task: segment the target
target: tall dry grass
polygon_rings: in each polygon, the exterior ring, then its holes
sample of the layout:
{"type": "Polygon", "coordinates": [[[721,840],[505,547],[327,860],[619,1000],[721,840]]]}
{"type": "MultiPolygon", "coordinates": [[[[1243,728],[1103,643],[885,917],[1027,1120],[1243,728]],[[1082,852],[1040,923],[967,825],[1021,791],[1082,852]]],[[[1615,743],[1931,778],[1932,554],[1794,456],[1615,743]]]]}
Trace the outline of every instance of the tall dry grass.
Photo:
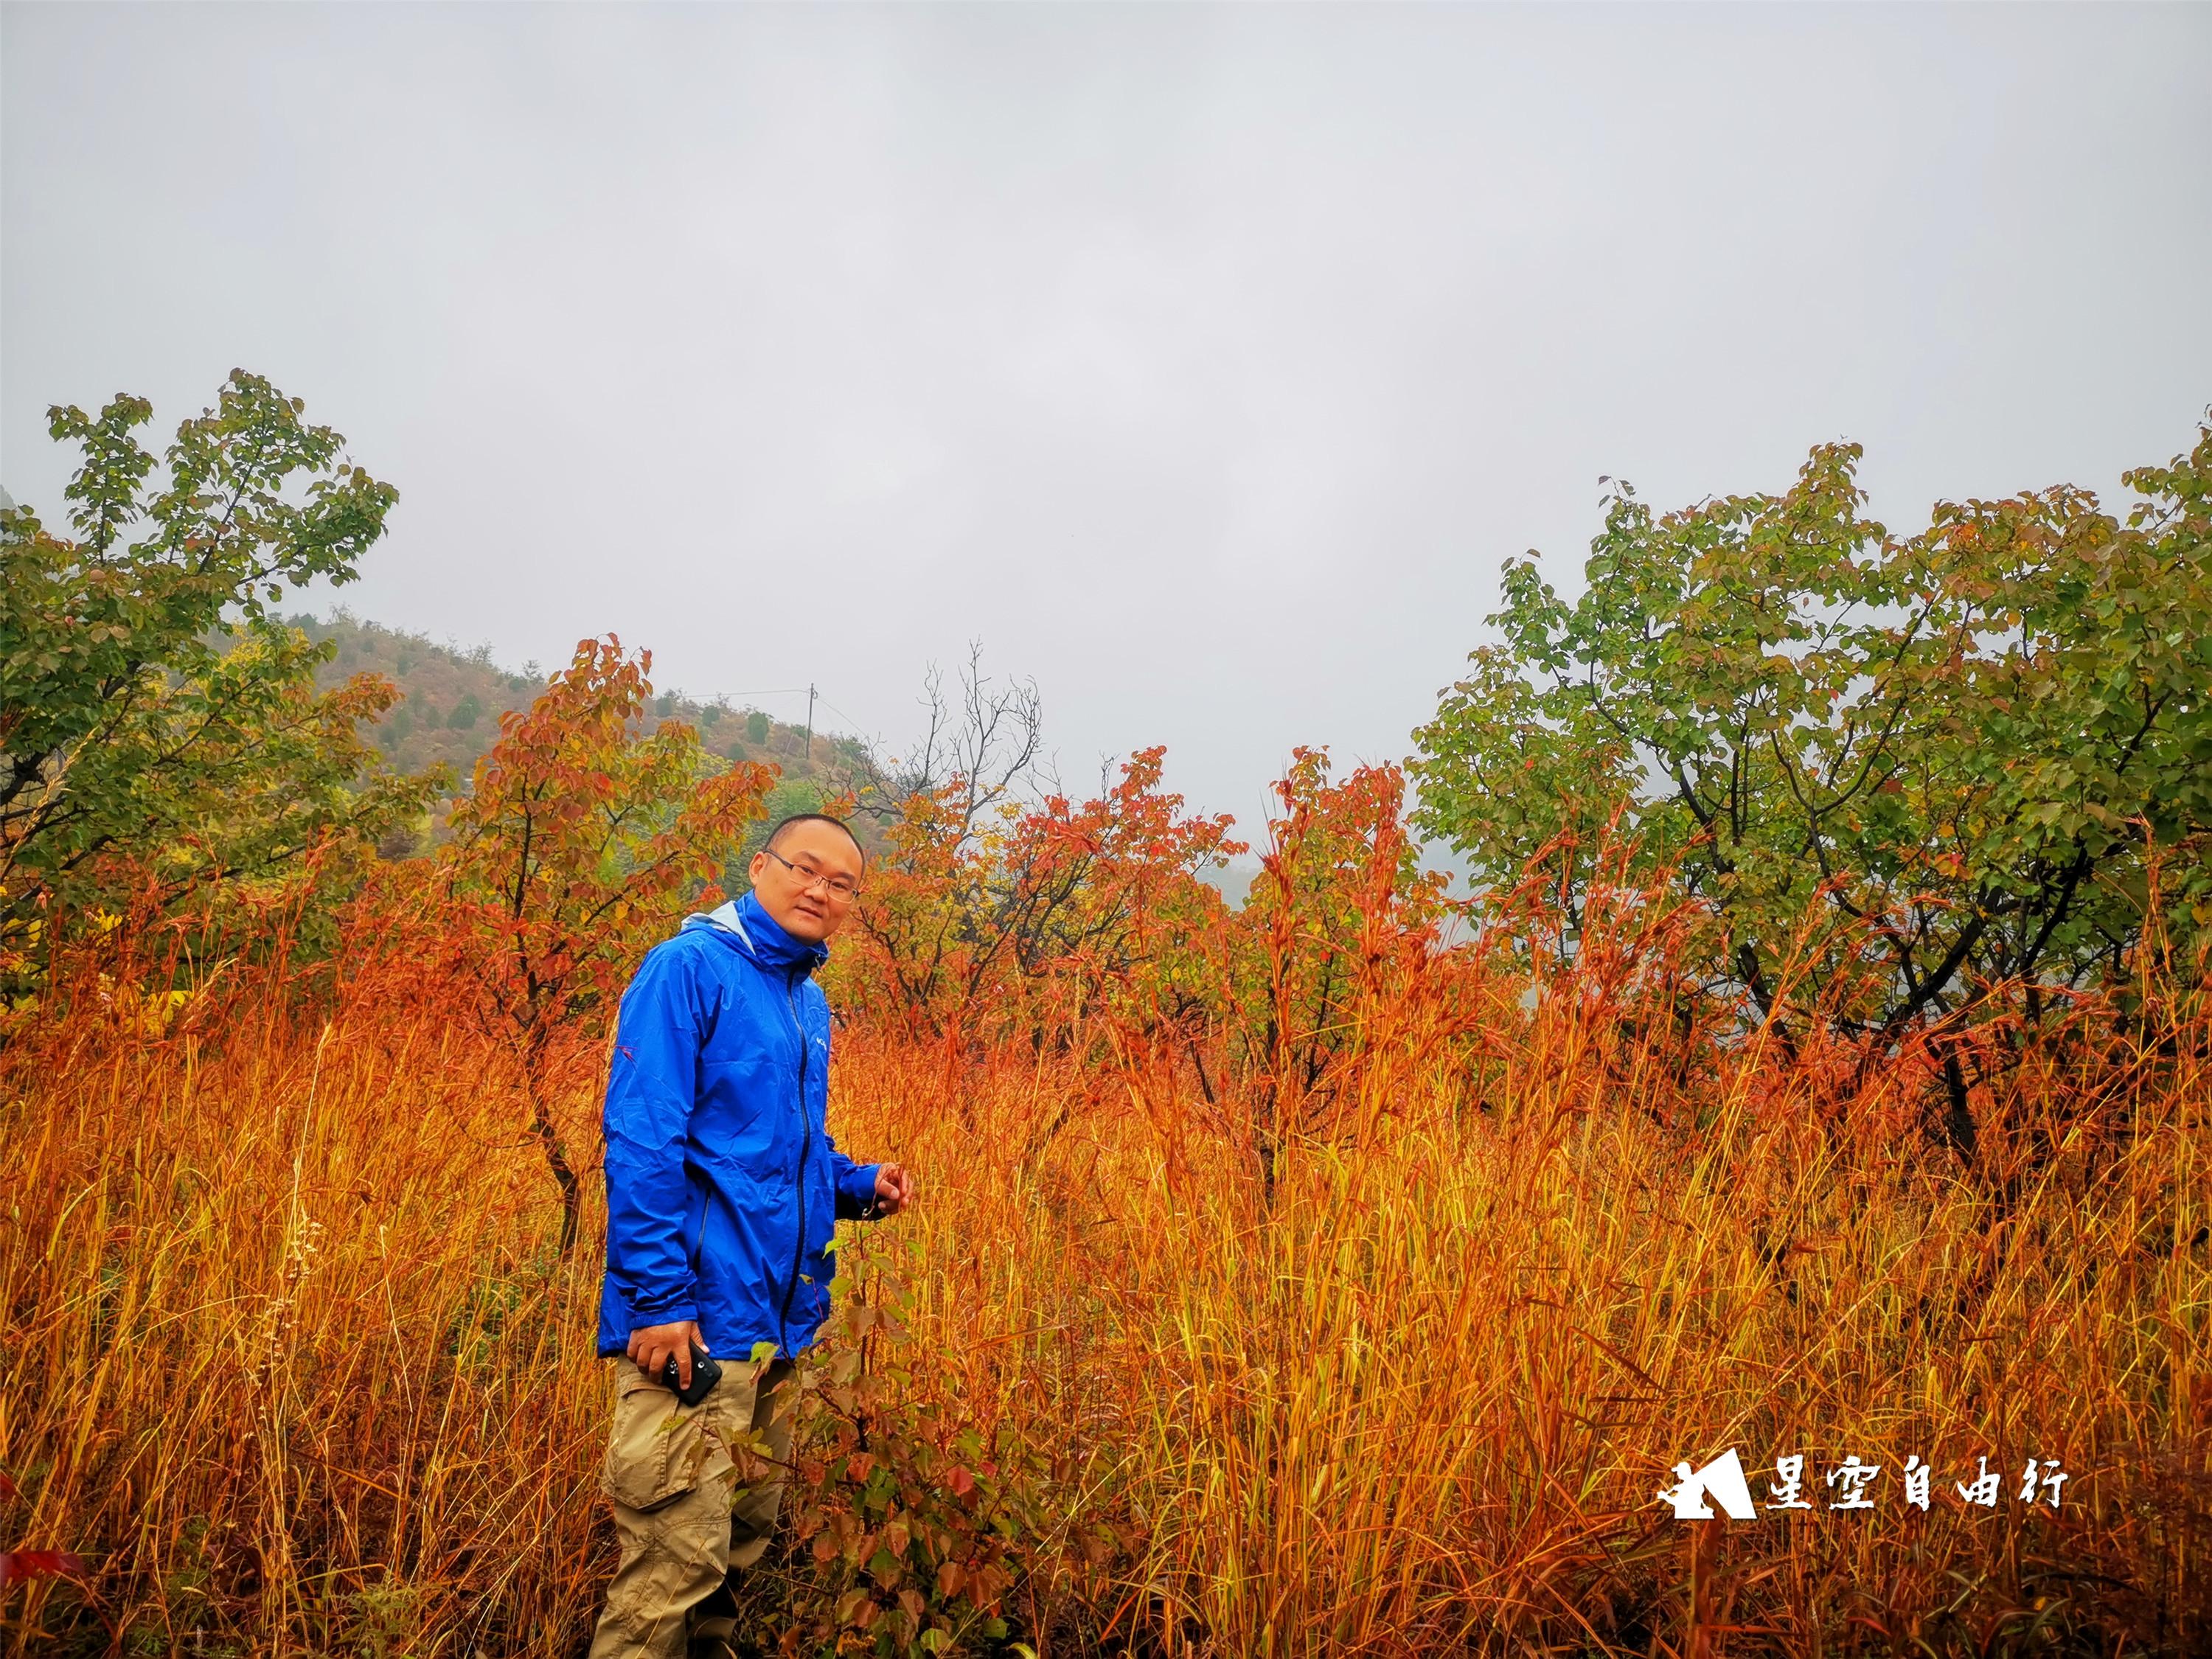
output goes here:
{"type": "MultiPolygon", "coordinates": [[[[979,1053],[853,1028],[840,1038],[832,1125],[849,1151],[907,1160],[924,1182],[916,1209],[847,1243],[848,1295],[904,1298],[907,1343],[871,1353],[1041,1481],[1029,1572],[1005,1597],[1014,1634],[1044,1652],[2204,1652],[2212,1643],[2212,1019],[2154,995],[2002,1073],[1982,1091],[1983,1155],[1965,1170],[1920,1130],[1929,1079],[1907,1054],[1871,1070],[1841,1046],[1684,1042],[1635,1018],[1633,963],[1591,949],[1531,1007],[1508,975],[1463,988],[1449,1042],[1420,1026],[1439,1009],[1391,1009],[1325,1134],[1282,1135],[1271,1182],[1257,1177],[1251,1109],[1137,1051],[1022,1044],[979,1053]],[[1813,1511],[1692,1528],[1653,1503],[1672,1463],[1738,1447],[1763,1499],[1778,1454],[1805,1453],[1813,1511]],[[1820,1472],[1851,1453],[1882,1466],[1871,1513],[1832,1513],[1820,1472]],[[2057,1510],[2014,1496],[2027,1458],[2058,1458],[2069,1477],[2057,1510]],[[1985,1456],[2006,1478],[1995,1509],[1968,1508],[1951,1489],[1985,1456]],[[1911,1453],[1937,1471],[1929,1512],[1906,1508],[1896,1473],[1911,1453]]],[[[593,1342],[599,1215],[574,1258],[557,1259],[558,1204],[504,1062],[432,1007],[356,997],[325,1019],[277,1004],[173,1011],[115,988],[15,1030],[0,1059],[1,1299],[0,1545],[80,1552],[87,1575],[15,1584],[0,1605],[9,1652],[570,1654],[586,1633],[612,1548],[594,1487],[608,1401],[593,1342]]],[[[595,1166],[594,1054],[579,1053],[563,1091],[570,1146],[595,1166]]]]}

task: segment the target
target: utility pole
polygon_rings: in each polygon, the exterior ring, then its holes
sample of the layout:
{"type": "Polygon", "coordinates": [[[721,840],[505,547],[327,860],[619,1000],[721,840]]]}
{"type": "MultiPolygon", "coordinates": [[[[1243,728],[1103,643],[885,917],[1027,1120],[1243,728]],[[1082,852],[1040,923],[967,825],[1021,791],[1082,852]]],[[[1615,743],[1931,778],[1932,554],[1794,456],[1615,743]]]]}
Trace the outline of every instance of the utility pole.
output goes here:
{"type": "Polygon", "coordinates": [[[811,732],[814,708],[817,693],[815,685],[811,682],[807,689],[809,702],[805,732],[805,758],[807,764],[811,766],[811,732]]]}

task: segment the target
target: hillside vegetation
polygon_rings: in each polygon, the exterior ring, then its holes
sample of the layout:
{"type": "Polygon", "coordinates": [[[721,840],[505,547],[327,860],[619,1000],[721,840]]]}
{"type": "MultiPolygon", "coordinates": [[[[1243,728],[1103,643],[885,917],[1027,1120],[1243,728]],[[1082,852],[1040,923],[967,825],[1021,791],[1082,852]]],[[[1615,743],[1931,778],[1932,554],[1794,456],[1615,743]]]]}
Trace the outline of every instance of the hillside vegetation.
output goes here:
{"type": "MultiPolygon", "coordinates": [[[[442,763],[464,787],[498,737],[501,714],[526,711],[550,678],[533,663],[512,672],[494,661],[489,647],[462,649],[357,618],[342,607],[326,619],[302,613],[284,619],[312,642],[331,651],[316,672],[317,686],[332,690],[357,673],[380,675],[395,684],[399,696],[390,713],[372,729],[371,740],[386,763],[401,772],[421,772],[442,763]]],[[[824,799],[847,787],[865,751],[858,738],[817,731],[781,722],[759,709],[662,694],[645,703],[638,716],[639,729],[648,733],[663,720],[679,720],[696,726],[708,753],[731,762],[757,761],[774,764],[793,791],[824,799]]]]}
{"type": "MultiPolygon", "coordinates": [[[[909,1212],[840,1234],[837,1316],[806,1361],[783,1531],[743,1611],[761,1651],[787,1656],[2198,1655],[2212,1649],[2212,931],[2203,855],[2212,825],[2212,429],[2114,514],[2072,489],[1939,509],[1917,538],[1863,523],[1846,452],[1815,450],[1796,488],[1656,516],[1618,498],[1572,604],[1510,570],[1501,630],[1419,734],[1418,813],[1400,770],[1296,752],[1255,848],[1164,787],[1164,751],[1141,749],[1088,795],[1042,780],[1035,693],[966,676],[906,765],[873,775],[866,884],[823,975],[837,1021],[830,1114],[840,1146],[919,1173],[909,1212]],[[1468,857],[1486,888],[1463,904],[1423,868],[1416,819],[1468,857]],[[1697,1471],[1741,1468],[1751,1517],[1696,1516],[1697,1471]],[[1234,909],[1208,880],[1250,849],[1259,874],[1234,909]]],[[[0,1644],[11,1654],[577,1655],[614,1555],[596,1485],[611,1385],[592,1348],[605,1224],[599,1113],[612,1012],[641,953],[726,890],[783,782],[659,707],[644,652],[592,638],[507,716],[464,796],[391,768],[369,739],[404,704],[266,609],[272,588],[350,574],[394,497],[267,383],[240,374],[155,465],[134,400],[53,422],[86,455],[60,535],[27,513],[4,522],[0,1060],[0,1644]],[[435,813],[438,829],[398,858],[375,850],[435,813]]],[[[468,740],[493,709],[457,661],[409,664],[434,732],[468,740]]]]}

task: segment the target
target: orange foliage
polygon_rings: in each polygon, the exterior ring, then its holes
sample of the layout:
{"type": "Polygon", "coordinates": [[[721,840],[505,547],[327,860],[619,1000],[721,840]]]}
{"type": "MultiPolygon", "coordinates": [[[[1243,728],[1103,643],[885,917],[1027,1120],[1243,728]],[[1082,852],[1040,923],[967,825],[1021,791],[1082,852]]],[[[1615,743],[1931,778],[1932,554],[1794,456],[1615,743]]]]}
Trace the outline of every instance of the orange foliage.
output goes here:
{"type": "Polygon", "coordinates": [[[953,1045],[1061,1030],[1105,997],[1161,996],[1192,940],[1218,927],[1223,908],[1218,896],[1197,878],[1200,869],[1245,850],[1231,837],[1231,817],[1186,816],[1182,796],[1159,789],[1164,750],[1138,750],[1105,794],[1079,805],[1055,793],[1032,808],[1009,807],[974,831],[960,813],[964,779],[911,795],[888,830],[889,847],[869,872],[867,902],[842,947],[841,982],[871,1020],[893,1020],[904,1032],[953,1045]]]}
{"type": "Polygon", "coordinates": [[[355,936],[374,939],[351,971],[374,976],[383,994],[440,1000],[512,1054],[526,1098],[526,1120],[563,1199],[562,1252],[574,1241],[581,1194],[573,1160],[552,1115],[550,1072],[558,1059],[575,1060],[644,951],[671,933],[686,910],[721,902],[713,880],[727,850],[759,812],[775,775],[764,765],[709,761],[688,724],[666,720],[643,736],[637,730],[651,696],[649,652],[629,657],[613,635],[580,642],[572,662],[525,711],[502,714],[500,738],[477,766],[471,790],[452,811],[428,891],[416,869],[393,868],[354,909],[355,936]]]}
{"type": "Polygon", "coordinates": [[[628,658],[612,635],[580,642],[574,661],[525,712],[503,714],[499,741],[478,764],[471,790],[453,810],[436,861],[445,948],[467,968],[489,1024],[533,1053],[564,1025],[617,995],[629,968],[692,903],[720,902],[708,888],[728,848],[757,815],[775,774],[759,763],[709,764],[688,725],[667,720],[642,738],[634,731],[650,699],[650,653],[628,658]]]}
{"type": "MultiPolygon", "coordinates": [[[[832,963],[839,1141],[920,1172],[916,1206],[842,1240],[843,1310],[809,1375],[785,1546],[746,1613],[771,1651],[1304,1654],[1678,1652],[1758,1638],[1776,1650],[2026,1651],[2033,1643],[2185,1652],[2212,1633],[2203,1492],[2212,1487],[2212,1010],[2159,980],[2079,1007],[2064,1039],[1990,1064],[1983,1156],[1967,1170],[1925,1126],[1937,1059],[1816,1034],[1789,1050],[1686,975],[1700,916],[1607,847],[1554,851],[1595,870],[1569,951],[1547,870],[1463,917],[1412,856],[1397,772],[1296,757],[1249,902],[1232,910],[1198,876],[1234,846],[1227,821],[1188,814],[1147,750],[1096,800],[1048,799],[972,827],[937,793],[908,801],[832,963]],[[1755,1466],[1786,1451],[1960,1472],[2056,1455],[2073,1476],[2064,1508],[1906,1510],[1771,1519],[1697,1540],[1651,1502],[1674,1461],[1734,1445],[1755,1466]]],[[[0,1122],[15,1170],[0,1245],[0,1543],[82,1557],[82,1578],[27,1580],[0,1607],[12,1650],[562,1653],[587,1629],[612,1551],[594,1486],[607,1407],[592,1351],[598,1238],[596,1035],[625,969],[685,908],[761,796],[763,774],[698,772],[682,742],[629,737],[646,667],[605,641],[506,732],[436,863],[396,866],[348,913],[337,974],[276,951],[176,1000],[152,958],[91,952],[0,1052],[0,1122]],[[570,1162],[572,1206],[549,1201],[548,1135],[570,1162]]]]}

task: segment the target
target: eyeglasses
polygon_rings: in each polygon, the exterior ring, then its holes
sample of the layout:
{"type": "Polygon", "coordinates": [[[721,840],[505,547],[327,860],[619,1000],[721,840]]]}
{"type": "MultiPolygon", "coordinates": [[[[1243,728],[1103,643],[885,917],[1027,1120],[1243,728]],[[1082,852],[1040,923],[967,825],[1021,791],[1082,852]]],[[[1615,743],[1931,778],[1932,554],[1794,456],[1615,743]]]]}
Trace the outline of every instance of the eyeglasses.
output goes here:
{"type": "Polygon", "coordinates": [[[825,888],[830,897],[838,903],[849,903],[860,894],[860,886],[849,878],[842,875],[830,875],[806,866],[796,864],[768,848],[763,848],[767,855],[793,872],[799,879],[804,890],[818,884],[825,888]]]}

